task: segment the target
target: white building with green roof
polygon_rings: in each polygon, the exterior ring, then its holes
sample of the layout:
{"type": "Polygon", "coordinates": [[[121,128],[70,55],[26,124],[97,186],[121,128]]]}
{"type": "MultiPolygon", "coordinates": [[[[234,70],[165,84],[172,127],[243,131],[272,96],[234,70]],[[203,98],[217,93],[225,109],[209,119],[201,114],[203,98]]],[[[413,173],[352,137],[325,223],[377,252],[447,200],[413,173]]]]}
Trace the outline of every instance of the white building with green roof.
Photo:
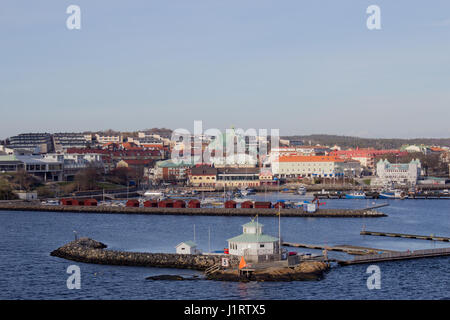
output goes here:
{"type": "Polygon", "coordinates": [[[277,254],[279,253],[279,239],[275,237],[269,235],[263,234],[263,225],[253,220],[250,222],[242,225],[243,229],[243,233],[240,235],[227,240],[229,245],[229,254],[233,255],[242,256],[255,256],[277,254]]]}

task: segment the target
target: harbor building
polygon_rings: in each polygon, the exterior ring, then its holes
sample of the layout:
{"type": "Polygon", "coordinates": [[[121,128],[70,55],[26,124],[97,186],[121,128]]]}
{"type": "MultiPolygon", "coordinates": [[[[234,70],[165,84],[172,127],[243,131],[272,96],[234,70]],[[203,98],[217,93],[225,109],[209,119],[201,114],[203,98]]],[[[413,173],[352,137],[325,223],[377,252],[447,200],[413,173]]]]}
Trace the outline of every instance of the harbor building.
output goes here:
{"type": "Polygon", "coordinates": [[[236,154],[232,154],[227,156],[221,157],[211,157],[211,163],[217,168],[233,167],[236,168],[252,168],[256,167],[258,162],[256,158],[251,155],[244,153],[240,153],[236,154]]]}
{"type": "Polygon", "coordinates": [[[206,165],[197,165],[190,170],[189,179],[189,184],[195,187],[215,187],[216,183],[217,175],[217,169],[213,167],[206,165]]]}
{"type": "Polygon", "coordinates": [[[63,181],[63,163],[59,161],[55,160],[45,159],[44,157],[37,155],[7,155],[5,156],[0,156],[0,172],[17,172],[23,170],[30,174],[35,176],[45,181],[63,181]]]}
{"type": "Polygon", "coordinates": [[[419,159],[415,159],[408,163],[399,163],[391,164],[387,159],[378,161],[376,168],[377,179],[373,184],[385,185],[389,185],[393,183],[399,184],[410,185],[416,185],[419,178],[421,174],[421,163],[419,159]]]}
{"type": "Polygon", "coordinates": [[[100,171],[105,172],[105,170],[101,154],[93,153],[51,153],[43,156],[44,159],[48,161],[57,161],[63,163],[63,181],[73,181],[77,173],[84,169],[90,167],[94,167],[99,169],[100,171]]]}
{"type": "Polygon", "coordinates": [[[219,188],[230,188],[253,187],[257,187],[261,185],[260,176],[260,168],[218,168],[217,173],[216,186],[219,188]]]}
{"type": "Polygon", "coordinates": [[[175,162],[169,159],[170,160],[156,161],[154,168],[150,169],[150,173],[149,175],[153,180],[171,182],[185,181],[188,177],[189,171],[193,166],[193,163],[179,162],[175,162]]]}
{"type": "Polygon", "coordinates": [[[359,161],[346,160],[333,156],[299,156],[291,155],[289,156],[281,156],[271,164],[273,174],[281,178],[317,177],[337,177],[341,176],[348,177],[353,177],[360,176],[362,170],[359,161]]]}
{"type": "Polygon", "coordinates": [[[243,225],[243,232],[242,234],[227,240],[229,248],[229,255],[244,256],[246,261],[257,260],[255,261],[260,261],[262,256],[266,260],[275,260],[279,259],[280,255],[279,238],[274,237],[263,233],[263,224],[253,220],[252,221],[243,225]]]}
{"type": "Polygon", "coordinates": [[[191,241],[184,241],[186,242],[182,242],[175,247],[176,249],[176,253],[179,254],[201,254],[201,251],[197,249],[197,245],[195,242],[191,241]]]}
{"type": "Polygon", "coordinates": [[[355,148],[357,149],[343,150],[337,150],[330,152],[330,156],[336,156],[341,158],[345,160],[354,160],[360,162],[361,166],[369,170],[373,173],[375,170],[375,159],[376,157],[389,155],[404,156],[408,154],[407,152],[395,149],[378,150],[371,148],[363,149],[355,148]]]}

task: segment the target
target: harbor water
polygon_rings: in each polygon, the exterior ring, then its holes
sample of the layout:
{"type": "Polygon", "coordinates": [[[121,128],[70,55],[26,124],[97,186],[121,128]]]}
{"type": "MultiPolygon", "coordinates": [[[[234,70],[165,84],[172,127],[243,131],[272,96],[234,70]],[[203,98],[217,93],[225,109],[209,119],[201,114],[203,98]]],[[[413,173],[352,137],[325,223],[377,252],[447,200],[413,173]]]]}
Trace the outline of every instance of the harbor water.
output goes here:
{"type": "MultiPolygon", "coordinates": [[[[254,282],[246,283],[199,280],[195,281],[154,281],[144,280],[148,276],[162,274],[193,275],[201,272],[190,270],[111,266],[79,263],[49,256],[51,251],[74,239],[75,230],[78,236],[86,236],[107,244],[109,249],[145,252],[175,252],[175,246],[182,241],[194,240],[194,224],[196,241],[201,251],[220,250],[227,246],[226,240],[241,233],[241,225],[249,221],[248,217],[176,216],[75,213],[33,212],[16,212],[0,211],[0,299],[243,299],[247,300],[256,299],[450,299],[450,258],[446,257],[378,263],[381,273],[381,289],[369,290],[367,286],[367,265],[335,266],[319,281],[287,282],[254,282]],[[66,283],[68,266],[76,264],[81,268],[81,290],[68,290],[66,283]]],[[[391,205],[378,209],[389,216],[381,218],[281,218],[281,234],[283,240],[291,242],[334,245],[344,244],[402,251],[432,248],[450,247],[449,243],[420,240],[365,236],[359,234],[362,228],[366,230],[442,236],[450,236],[450,200],[321,200],[329,208],[360,208],[387,202],[391,205]]],[[[264,224],[264,233],[278,236],[278,217],[260,217],[258,221],[264,224]]],[[[258,194],[253,199],[275,201],[280,194],[258,194]]],[[[321,253],[320,251],[289,247],[290,251],[321,253]]],[[[334,257],[352,259],[348,255],[341,253],[329,253],[334,257]]],[[[287,199],[299,199],[298,195],[281,195],[287,199]]]]}

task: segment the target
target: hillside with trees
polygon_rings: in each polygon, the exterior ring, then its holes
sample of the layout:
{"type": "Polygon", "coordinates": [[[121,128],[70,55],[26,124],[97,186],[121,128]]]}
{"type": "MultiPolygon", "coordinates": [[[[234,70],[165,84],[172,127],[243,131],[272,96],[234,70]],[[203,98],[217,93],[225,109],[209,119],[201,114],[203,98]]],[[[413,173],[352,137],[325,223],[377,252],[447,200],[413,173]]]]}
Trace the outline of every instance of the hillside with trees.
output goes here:
{"type": "Polygon", "coordinates": [[[450,138],[425,138],[403,139],[392,138],[386,139],[363,138],[357,137],[320,134],[314,134],[316,135],[286,136],[281,137],[282,139],[293,140],[302,140],[305,145],[325,145],[332,146],[337,145],[344,149],[353,148],[364,148],[387,149],[397,149],[404,145],[421,145],[421,144],[429,146],[446,146],[450,147],[450,138]]]}

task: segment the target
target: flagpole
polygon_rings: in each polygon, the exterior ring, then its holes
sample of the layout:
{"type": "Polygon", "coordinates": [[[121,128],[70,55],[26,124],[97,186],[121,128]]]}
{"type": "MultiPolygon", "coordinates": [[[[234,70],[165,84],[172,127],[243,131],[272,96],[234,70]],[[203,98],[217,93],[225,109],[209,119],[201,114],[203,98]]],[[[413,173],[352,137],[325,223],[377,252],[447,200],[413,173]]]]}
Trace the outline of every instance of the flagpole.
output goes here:
{"type": "Polygon", "coordinates": [[[258,217],[258,213],[256,216],[256,226],[257,242],[256,253],[258,256],[258,252],[259,238],[259,228],[258,217]]]}
{"type": "Polygon", "coordinates": [[[279,234],[279,253],[281,256],[281,226],[280,222],[281,218],[279,217],[281,217],[281,213],[280,208],[281,206],[279,202],[278,211],[278,215],[279,219],[278,219],[279,224],[278,228],[279,234]]]}

